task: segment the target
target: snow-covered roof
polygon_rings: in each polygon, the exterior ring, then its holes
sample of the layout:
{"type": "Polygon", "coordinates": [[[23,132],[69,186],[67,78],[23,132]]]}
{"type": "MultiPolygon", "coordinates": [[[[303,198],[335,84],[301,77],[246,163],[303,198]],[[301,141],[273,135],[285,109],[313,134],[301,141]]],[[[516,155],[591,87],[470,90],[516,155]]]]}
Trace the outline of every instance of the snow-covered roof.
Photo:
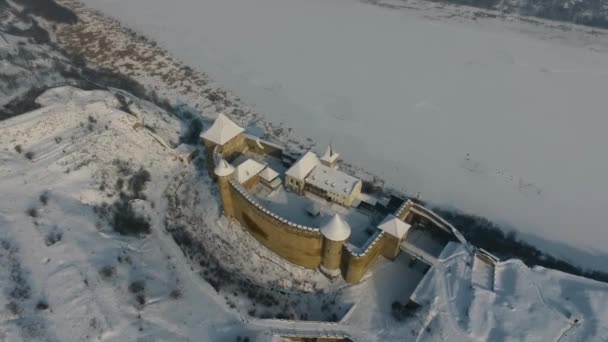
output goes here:
{"type": "Polygon", "coordinates": [[[334,168],[323,165],[319,165],[314,168],[308,177],[306,177],[306,182],[316,187],[324,190],[328,192],[336,193],[342,195],[350,195],[354,189],[355,185],[360,181],[359,179],[334,168]]]}
{"type": "Polygon", "coordinates": [[[379,229],[400,239],[405,235],[411,226],[411,225],[399,219],[393,215],[389,213],[378,226],[379,229]]]}
{"type": "Polygon", "coordinates": [[[227,176],[231,175],[234,171],[235,170],[233,166],[226,161],[226,160],[222,158],[216,166],[214,170],[215,174],[220,177],[227,176]]]}
{"type": "Polygon", "coordinates": [[[279,175],[276,171],[269,167],[265,167],[259,174],[261,178],[268,182],[270,182],[275,179],[279,175]]]}
{"type": "Polygon", "coordinates": [[[317,166],[321,164],[316,154],[312,152],[308,151],[295,163],[286,171],[286,175],[300,180],[304,180],[309,173],[317,166]]]}
{"type": "Polygon", "coordinates": [[[239,126],[224,115],[225,114],[220,113],[217,118],[212,125],[208,130],[201,134],[201,137],[206,140],[210,141],[216,144],[223,145],[232,139],[236,136],[244,131],[244,128],[239,126]]]}
{"type": "Polygon", "coordinates": [[[248,159],[236,167],[236,180],[241,184],[245,182],[253,177],[259,173],[266,166],[252,159],[248,159]]]}
{"type": "Polygon", "coordinates": [[[321,160],[331,164],[332,163],[339,158],[339,154],[334,151],[332,146],[330,143],[327,148],[325,152],[321,158],[320,157],[321,160]]]}
{"type": "Polygon", "coordinates": [[[348,223],[339,215],[335,214],[331,219],[322,226],[320,228],[321,233],[328,239],[334,241],[345,241],[350,235],[351,229],[348,223]]]}

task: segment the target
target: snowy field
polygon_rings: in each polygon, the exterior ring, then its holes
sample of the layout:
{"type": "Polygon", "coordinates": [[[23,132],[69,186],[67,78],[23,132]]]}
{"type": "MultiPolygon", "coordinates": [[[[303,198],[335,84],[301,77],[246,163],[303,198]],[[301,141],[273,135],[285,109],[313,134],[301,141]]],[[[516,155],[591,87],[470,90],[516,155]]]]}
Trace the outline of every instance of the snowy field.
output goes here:
{"type": "Polygon", "coordinates": [[[586,266],[607,270],[604,250],[608,241],[602,214],[608,203],[606,195],[608,163],[602,156],[608,139],[604,132],[606,124],[604,94],[608,86],[608,44],[604,35],[586,35],[577,30],[554,30],[514,20],[482,19],[476,21],[448,18],[454,9],[395,10],[351,0],[257,0],[181,0],[175,3],[162,0],[83,0],[86,4],[99,9],[153,38],[187,64],[204,71],[249,103],[268,121],[294,128],[295,136],[312,138],[321,146],[332,140],[338,151],[348,161],[384,177],[389,184],[413,194],[420,191],[426,200],[481,215],[522,231],[524,237],[549,252],[586,266]]]}

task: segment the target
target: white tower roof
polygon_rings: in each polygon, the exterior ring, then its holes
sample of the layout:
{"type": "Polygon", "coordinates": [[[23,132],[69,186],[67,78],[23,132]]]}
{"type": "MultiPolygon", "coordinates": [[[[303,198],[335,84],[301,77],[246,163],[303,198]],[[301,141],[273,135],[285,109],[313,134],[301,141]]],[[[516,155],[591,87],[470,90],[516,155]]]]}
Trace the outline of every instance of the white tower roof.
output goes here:
{"type": "Polygon", "coordinates": [[[222,177],[231,175],[235,170],[235,168],[229,163],[224,159],[222,158],[217,165],[214,170],[214,172],[218,177],[222,177]]]}
{"type": "Polygon", "coordinates": [[[378,226],[378,228],[389,234],[394,236],[400,239],[405,235],[411,226],[411,225],[399,219],[393,215],[389,213],[378,226]]]}
{"type": "Polygon", "coordinates": [[[202,138],[212,142],[219,145],[223,145],[232,139],[236,136],[244,131],[244,128],[239,126],[224,115],[225,114],[220,113],[217,118],[209,129],[200,135],[202,138]]]}
{"type": "Polygon", "coordinates": [[[349,225],[339,214],[335,214],[331,219],[320,228],[321,233],[328,239],[334,241],[345,241],[350,236],[351,230],[349,225]]]}

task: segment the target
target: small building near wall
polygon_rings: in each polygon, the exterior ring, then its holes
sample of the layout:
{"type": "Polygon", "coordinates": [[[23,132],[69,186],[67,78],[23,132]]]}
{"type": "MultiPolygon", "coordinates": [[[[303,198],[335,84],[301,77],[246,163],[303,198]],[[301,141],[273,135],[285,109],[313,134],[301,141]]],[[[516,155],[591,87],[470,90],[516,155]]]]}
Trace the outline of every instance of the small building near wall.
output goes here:
{"type": "Polygon", "coordinates": [[[266,166],[252,159],[248,159],[236,167],[235,177],[236,181],[243,185],[246,189],[250,189],[258,183],[259,179],[259,174],[266,166]]]}
{"type": "Polygon", "coordinates": [[[270,189],[271,190],[273,190],[277,188],[281,185],[281,181],[277,172],[268,166],[266,166],[259,174],[260,183],[264,185],[270,189]]]}

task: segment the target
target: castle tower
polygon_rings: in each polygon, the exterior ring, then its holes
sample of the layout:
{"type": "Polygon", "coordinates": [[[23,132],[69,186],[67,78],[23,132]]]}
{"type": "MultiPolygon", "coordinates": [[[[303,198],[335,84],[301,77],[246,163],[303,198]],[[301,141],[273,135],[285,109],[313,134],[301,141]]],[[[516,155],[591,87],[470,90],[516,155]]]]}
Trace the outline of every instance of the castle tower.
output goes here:
{"type": "Polygon", "coordinates": [[[350,227],[347,222],[344,221],[342,217],[336,214],[325,224],[320,229],[322,236],[322,256],[320,270],[329,277],[335,277],[340,275],[340,269],[342,250],[344,244],[350,235],[351,231],[350,227]]]}
{"type": "MultiPolygon", "coordinates": [[[[220,113],[212,125],[204,132],[200,136],[205,148],[206,159],[209,161],[213,160],[214,153],[221,153],[225,159],[229,160],[234,156],[246,149],[244,134],[244,129],[236,124],[223,114],[220,113]]],[[[207,162],[207,169],[212,176],[214,164],[207,162]]]]}
{"type": "Polygon", "coordinates": [[[332,167],[332,168],[336,166],[338,158],[339,158],[339,154],[335,152],[332,145],[330,144],[323,155],[320,159],[321,163],[326,166],[328,167],[332,167]]]}
{"type": "Polygon", "coordinates": [[[220,192],[222,203],[225,215],[230,218],[234,217],[234,206],[233,202],[229,183],[235,168],[225,160],[221,158],[214,169],[214,173],[218,179],[218,184],[220,192]]]}
{"type": "Polygon", "coordinates": [[[382,252],[383,256],[391,260],[392,260],[398,256],[400,252],[400,244],[406,236],[411,226],[407,223],[399,219],[393,215],[389,213],[378,226],[379,229],[385,232],[385,240],[382,252]]]}

